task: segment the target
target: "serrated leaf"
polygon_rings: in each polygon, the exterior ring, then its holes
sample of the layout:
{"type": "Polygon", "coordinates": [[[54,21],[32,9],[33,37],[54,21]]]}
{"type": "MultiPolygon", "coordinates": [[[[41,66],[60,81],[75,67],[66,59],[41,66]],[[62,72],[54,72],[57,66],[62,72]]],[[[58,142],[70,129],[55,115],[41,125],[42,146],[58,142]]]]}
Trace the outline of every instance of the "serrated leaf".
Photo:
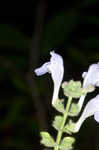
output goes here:
{"type": "Polygon", "coordinates": [[[83,91],[83,89],[81,87],[81,82],[79,81],[74,81],[72,80],[67,83],[68,82],[64,82],[62,85],[62,87],[64,91],[64,95],[68,96],[66,97],[78,98],[82,95],[84,94],[83,91]]]}
{"type": "Polygon", "coordinates": [[[57,100],[54,107],[57,108],[55,109],[62,113],[64,113],[65,109],[64,111],[64,107],[63,100],[61,100],[57,99],[57,100]]]}
{"type": "Polygon", "coordinates": [[[63,130],[63,132],[65,132],[69,134],[75,133],[74,132],[74,128],[75,124],[71,121],[73,120],[69,120],[69,121],[66,125],[63,130]]]}
{"type": "Polygon", "coordinates": [[[59,145],[60,149],[61,150],[71,150],[72,149],[72,145],[75,141],[76,140],[72,137],[65,137],[62,141],[60,147],[59,145]]]}
{"type": "Polygon", "coordinates": [[[68,115],[71,116],[77,116],[79,112],[79,106],[77,104],[73,103],[72,102],[68,115]]]}
{"type": "Polygon", "coordinates": [[[48,132],[40,132],[41,138],[42,136],[41,143],[41,144],[45,145],[47,147],[54,147],[55,143],[53,139],[48,132]]]}
{"type": "Polygon", "coordinates": [[[53,126],[56,130],[60,130],[61,129],[61,125],[63,120],[63,117],[61,116],[56,116],[54,121],[53,122],[53,126]]]}

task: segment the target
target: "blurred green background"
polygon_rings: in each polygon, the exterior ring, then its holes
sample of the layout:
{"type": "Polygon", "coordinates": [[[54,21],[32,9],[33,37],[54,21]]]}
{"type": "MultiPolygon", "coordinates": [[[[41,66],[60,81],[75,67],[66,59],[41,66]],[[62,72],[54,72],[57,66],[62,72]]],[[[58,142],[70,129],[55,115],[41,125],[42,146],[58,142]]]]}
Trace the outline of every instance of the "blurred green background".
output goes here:
{"type": "MultiPolygon", "coordinates": [[[[56,133],[51,126],[53,116],[56,112],[51,105],[51,101],[53,89],[53,84],[49,74],[47,74],[41,77],[36,77],[34,73],[34,69],[42,65],[44,62],[49,61],[50,57],[49,52],[54,49],[58,53],[63,56],[64,62],[65,71],[64,78],[67,81],[71,79],[78,80],[82,80],[81,76],[83,71],[87,71],[89,64],[95,63],[99,61],[99,0],[73,0],[69,1],[43,0],[38,0],[18,1],[13,1],[3,2],[0,5],[0,150],[31,150],[35,149],[39,150],[44,148],[39,143],[40,138],[38,133],[42,130],[49,130],[51,134],[55,137],[56,133]]],[[[80,132],[75,135],[76,138],[76,142],[74,146],[74,150],[88,150],[86,149],[95,150],[99,150],[99,124],[94,121],[93,116],[92,118],[87,119],[81,128],[80,132]]],[[[95,96],[99,91],[97,88],[96,92],[91,94],[87,96],[85,103],[91,98],[95,96]]],[[[62,95],[62,91],[60,94],[62,95]]]]}

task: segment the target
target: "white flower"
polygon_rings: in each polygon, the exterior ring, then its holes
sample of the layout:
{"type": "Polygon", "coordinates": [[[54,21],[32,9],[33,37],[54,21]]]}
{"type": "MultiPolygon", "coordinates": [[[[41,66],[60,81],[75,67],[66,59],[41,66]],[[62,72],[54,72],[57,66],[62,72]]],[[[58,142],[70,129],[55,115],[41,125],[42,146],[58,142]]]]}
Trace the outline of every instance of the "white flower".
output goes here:
{"type": "Polygon", "coordinates": [[[89,101],[85,107],[85,108],[80,118],[77,123],[76,123],[74,128],[74,132],[78,132],[81,126],[85,119],[93,115],[94,115],[94,119],[98,122],[99,122],[99,95],[96,96],[96,97],[89,101]]]}
{"type": "Polygon", "coordinates": [[[89,67],[88,72],[84,72],[82,75],[83,79],[84,77],[83,87],[85,87],[91,84],[91,85],[95,86],[99,86],[99,63],[95,64],[93,64],[89,67]]]}
{"type": "MultiPolygon", "coordinates": [[[[83,84],[83,88],[85,88],[89,85],[95,86],[93,87],[99,86],[99,63],[96,64],[93,64],[89,66],[88,72],[84,72],[82,75],[83,79],[84,79],[83,84]]],[[[86,94],[82,96],[81,96],[78,103],[79,109],[81,110],[83,104],[86,94]]]]}
{"type": "Polygon", "coordinates": [[[45,63],[39,68],[35,69],[35,72],[37,76],[43,75],[43,74],[47,73],[51,73],[51,76],[54,83],[54,89],[52,101],[53,106],[58,98],[58,95],[61,84],[63,78],[64,70],[63,61],[62,57],[58,54],[57,54],[53,51],[51,51],[50,54],[51,55],[50,62],[45,63]]]}

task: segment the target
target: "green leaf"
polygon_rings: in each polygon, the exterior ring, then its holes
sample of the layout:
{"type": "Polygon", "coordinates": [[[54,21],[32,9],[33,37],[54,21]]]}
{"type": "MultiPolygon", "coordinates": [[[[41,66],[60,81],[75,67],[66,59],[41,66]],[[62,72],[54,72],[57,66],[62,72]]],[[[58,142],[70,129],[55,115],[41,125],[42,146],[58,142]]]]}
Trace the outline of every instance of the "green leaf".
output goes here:
{"type": "Polygon", "coordinates": [[[59,145],[60,149],[61,150],[71,150],[72,149],[72,145],[75,141],[75,138],[71,137],[65,137],[62,141],[60,147],[59,145]]]}
{"type": "Polygon", "coordinates": [[[63,132],[65,132],[71,135],[73,133],[74,133],[75,122],[74,124],[71,119],[70,121],[69,119],[69,121],[66,125],[63,130],[63,132]]]}
{"type": "Polygon", "coordinates": [[[79,108],[77,104],[73,103],[72,102],[68,115],[71,116],[77,116],[79,112],[79,108]]]}
{"type": "Polygon", "coordinates": [[[42,136],[41,143],[41,144],[45,145],[47,147],[54,147],[55,143],[53,139],[48,132],[40,132],[41,138],[42,136]]]}
{"type": "Polygon", "coordinates": [[[56,116],[54,121],[53,122],[53,126],[56,130],[60,130],[61,129],[61,125],[63,120],[63,117],[61,116],[56,116]]]}
{"type": "Polygon", "coordinates": [[[68,82],[64,82],[62,85],[62,87],[64,91],[64,95],[68,97],[77,98],[78,98],[82,95],[84,94],[83,91],[83,89],[81,87],[81,82],[79,81],[75,81],[71,80],[71,81],[67,83],[68,82]]]}
{"type": "Polygon", "coordinates": [[[62,113],[64,113],[65,109],[64,111],[64,107],[63,100],[61,100],[57,99],[57,100],[54,107],[57,108],[55,109],[62,113]]]}

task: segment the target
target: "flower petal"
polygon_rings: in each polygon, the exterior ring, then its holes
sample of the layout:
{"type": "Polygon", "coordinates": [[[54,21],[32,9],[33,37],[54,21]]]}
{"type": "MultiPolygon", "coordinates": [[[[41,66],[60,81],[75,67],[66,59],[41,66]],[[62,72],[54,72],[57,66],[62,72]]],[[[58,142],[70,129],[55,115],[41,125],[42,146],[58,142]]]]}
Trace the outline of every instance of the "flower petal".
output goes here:
{"type": "MultiPolygon", "coordinates": [[[[99,63],[95,63],[97,64],[93,64],[89,66],[88,72],[84,72],[82,75],[82,76],[84,79],[83,84],[83,88],[85,88],[90,85],[94,86],[95,88],[96,86],[99,87],[99,63]]],[[[86,92],[86,94],[80,97],[78,104],[79,108],[79,113],[81,109],[85,98],[87,94],[86,92]]]]}
{"type": "Polygon", "coordinates": [[[48,67],[50,64],[50,62],[48,62],[44,64],[39,68],[35,69],[34,71],[38,77],[39,76],[40,76],[48,72],[49,72],[48,67]]]}
{"type": "Polygon", "coordinates": [[[99,121],[99,112],[95,112],[94,117],[94,118],[98,123],[99,121]]]}
{"type": "Polygon", "coordinates": [[[64,71],[63,60],[61,56],[57,54],[53,51],[51,53],[50,51],[51,57],[50,61],[51,63],[48,67],[48,68],[51,73],[52,78],[54,83],[54,90],[53,94],[52,103],[54,105],[56,101],[57,98],[58,100],[58,95],[61,84],[63,77],[64,71]]]}
{"type": "Polygon", "coordinates": [[[83,88],[84,87],[90,84],[96,86],[98,85],[99,86],[99,85],[98,83],[97,85],[97,81],[99,83],[99,67],[99,63],[95,64],[90,65],[86,76],[85,77],[83,84],[83,88]]]}
{"type": "Polygon", "coordinates": [[[83,78],[85,78],[87,76],[87,72],[83,72],[82,77],[83,78]]]}
{"type": "Polygon", "coordinates": [[[62,64],[63,66],[63,60],[61,56],[53,51],[50,52],[51,57],[50,62],[57,62],[58,64],[62,64]]]}
{"type": "Polygon", "coordinates": [[[51,54],[51,56],[50,63],[51,61],[51,65],[48,67],[50,72],[51,72],[52,78],[54,82],[56,85],[60,85],[62,81],[64,72],[63,60],[61,56],[57,54],[53,51],[49,53],[51,54]]]}
{"type": "Polygon", "coordinates": [[[83,112],[80,118],[76,124],[75,125],[75,132],[78,132],[81,126],[85,119],[93,115],[96,115],[94,116],[96,121],[98,122],[99,120],[99,115],[98,117],[99,113],[99,95],[96,96],[96,97],[89,101],[85,107],[83,112]]]}
{"type": "Polygon", "coordinates": [[[61,56],[53,51],[51,51],[50,54],[51,55],[50,62],[48,62],[44,64],[39,68],[35,69],[35,71],[34,71],[38,77],[39,76],[42,75],[48,72],[49,73],[51,73],[51,76],[54,83],[54,89],[53,93],[52,104],[54,105],[57,99],[58,99],[58,95],[61,84],[63,77],[64,71],[63,60],[61,56]]]}

